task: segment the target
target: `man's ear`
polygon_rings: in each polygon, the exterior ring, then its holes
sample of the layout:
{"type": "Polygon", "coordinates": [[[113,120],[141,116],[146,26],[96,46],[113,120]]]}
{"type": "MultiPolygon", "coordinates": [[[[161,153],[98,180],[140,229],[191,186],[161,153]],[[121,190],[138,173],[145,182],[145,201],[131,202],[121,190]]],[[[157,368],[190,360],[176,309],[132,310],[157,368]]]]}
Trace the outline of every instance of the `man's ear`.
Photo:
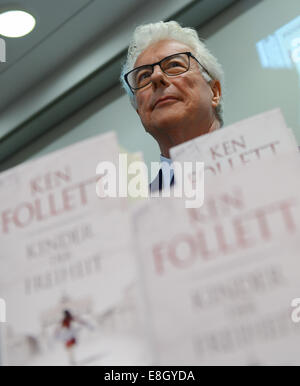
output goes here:
{"type": "Polygon", "coordinates": [[[221,86],[220,81],[216,80],[212,80],[214,81],[211,84],[211,88],[213,93],[212,102],[212,106],[216,108],[219,105],[222,93],[221,92],[221,86]]]}

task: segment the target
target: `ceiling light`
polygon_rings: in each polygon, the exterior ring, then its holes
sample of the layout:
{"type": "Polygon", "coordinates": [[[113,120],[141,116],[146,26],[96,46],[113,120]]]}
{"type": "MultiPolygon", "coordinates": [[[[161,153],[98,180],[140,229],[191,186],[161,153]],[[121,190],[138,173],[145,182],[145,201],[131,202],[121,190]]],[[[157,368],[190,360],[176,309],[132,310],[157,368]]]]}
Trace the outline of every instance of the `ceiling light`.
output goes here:
{"type": "Polygon", "coordinates": [[[26,12],[17,10],[11,10],[1,13],[0,14],[0,35],[7,37],[15,38],[24,36],[30,33],[34,28],[36,24],[35,18],[30,14],[26,12]]]}

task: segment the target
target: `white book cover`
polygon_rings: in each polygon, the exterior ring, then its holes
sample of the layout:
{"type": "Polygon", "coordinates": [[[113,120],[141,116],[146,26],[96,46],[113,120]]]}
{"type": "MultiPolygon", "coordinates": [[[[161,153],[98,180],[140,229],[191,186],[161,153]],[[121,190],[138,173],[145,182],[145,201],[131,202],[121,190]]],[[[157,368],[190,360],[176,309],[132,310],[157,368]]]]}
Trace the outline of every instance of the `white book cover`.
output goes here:
{"type": "Polygon", "coordinates": [[[142,278],[149,308],[149,322],[152,327],[152,341],[155,351],[155,363],[161,365],[300,365],[300,294],[300,160],[298,156],[280,156],[276,162],[268,161],[210,180],[205,186],[205,199],[202,208],[185,209],[184,200],[172,198],[161,198],[148,200],[136,207],[133,214],[142,278]]]}
{"type": "Polygon", "coordinates": [[[175,161],[183,162],[186,161],[197,161],[204,162],[205,177],[217,176],[227,172],[252,163],[263,160],[272,159],[278,155],[293,152],[298,152],[297,142],[291,129],[287,128],[282,113],[278,108],[241,121],[220,129],[208,134],[203,135],[179,145],[170,150],[171,158],[175,161]]]}
{"type": "Polygon", "coordinates": [[[103,161],[118,164],[119,151],[115,133],[109,133],[82,142],[36,160],[24,164],[0,175],[1,222],[0,227],[0,297],[6,302],[6,323],[2,323],[1,350],[3,364],[12,365],[135,365],[148,363],[148,354],[141,322],[140,300],[136,284],[137,276],[127,199],[101,198],[96,195],[96,183],[100,177],[96,175],[96,166],[103,161]]]}

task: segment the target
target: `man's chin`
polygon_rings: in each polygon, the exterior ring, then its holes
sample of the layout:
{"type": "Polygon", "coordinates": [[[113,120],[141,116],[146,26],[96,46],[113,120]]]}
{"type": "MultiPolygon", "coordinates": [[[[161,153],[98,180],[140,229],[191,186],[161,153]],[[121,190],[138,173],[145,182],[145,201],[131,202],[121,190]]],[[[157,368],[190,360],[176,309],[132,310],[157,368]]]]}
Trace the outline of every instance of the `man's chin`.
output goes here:
{"type": "Polygon", "coordinates": [[[153,120],[155,124],[155,127],[158,127],[162,129],[171,129],[178,126],[182,120],[183,122],[184,120],[182,116],[182,115],[175,112],[174,111],[170,112],[165,112],[161,110],[161,111],[157,113],[155,117],[156,119],[153,120]]]}
{"type": "Polygon", "coordinates": [[[173,119],[169,120],[164,120],[157,123],[156,128],[157,126],[160,130],[169,131],[173,131],[177,129],[179,127],[184,127],[182,126],[184,125],[180,124],[180,120],[176,120],[173,119]]]}

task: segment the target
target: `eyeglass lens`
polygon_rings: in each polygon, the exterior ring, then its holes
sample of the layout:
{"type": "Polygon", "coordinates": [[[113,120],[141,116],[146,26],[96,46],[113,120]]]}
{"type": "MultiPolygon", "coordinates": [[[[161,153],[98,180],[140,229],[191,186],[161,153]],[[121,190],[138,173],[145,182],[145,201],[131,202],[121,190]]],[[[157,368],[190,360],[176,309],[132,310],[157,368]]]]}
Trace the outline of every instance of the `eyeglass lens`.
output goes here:
{"type": "MultiPolygon", "coordinates": [[[[163,72],[168,75],[173,76],[181,74],[185,72],[189,69],[189,56],[186,54],[179,54],[177,55],[173,55],[165,58],[160,62],[160,66],[163,72]]],[[[151,82],[150,78],[153,72],[153,65],[146,65],[141,67],[140,67],[130,73],[128,77],[128,81],[130,85],[133,89],[143,88],[151,82]]]]}

